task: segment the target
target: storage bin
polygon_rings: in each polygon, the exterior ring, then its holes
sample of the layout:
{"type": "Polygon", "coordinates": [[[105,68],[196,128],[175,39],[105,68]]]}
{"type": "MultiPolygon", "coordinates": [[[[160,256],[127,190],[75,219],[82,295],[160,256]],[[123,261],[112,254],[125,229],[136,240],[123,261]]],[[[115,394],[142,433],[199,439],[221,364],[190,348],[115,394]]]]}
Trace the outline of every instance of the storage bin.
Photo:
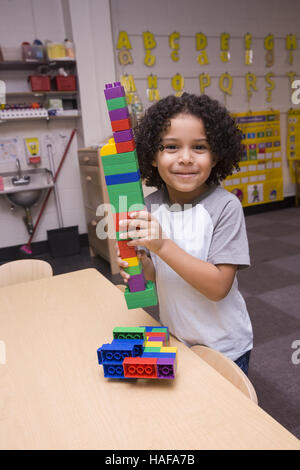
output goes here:
{"type": "Polygon", "coordinates": [[[50,91],[51,89],[51,85],[50,76],[37,75],[35,76],[29,76],[30,85],[33,92],[46,91],[50,91]]]}
{"type": "Polygon", "coordinates": [[[76,91],[76,79],[75,75],[71,75],[65,76],[61,75],[57,75],[55,78],[56,89],[59,91],[76,91]]]}
{"type": "Polygon", "coordinates": [[[22,47],[23,53],[23,57],[25,61],[39,62],[40,61],[41,62],[45,60],[45,50],[44,46],[36,45],[23,45],[22,47]]]}
{"type": "Polygon", "coordinates": [[[19,47],[1,47],[3,60],[4,61],[21,61],[23,60],[22,53],[22,49],[19,45],[19,47]]]}

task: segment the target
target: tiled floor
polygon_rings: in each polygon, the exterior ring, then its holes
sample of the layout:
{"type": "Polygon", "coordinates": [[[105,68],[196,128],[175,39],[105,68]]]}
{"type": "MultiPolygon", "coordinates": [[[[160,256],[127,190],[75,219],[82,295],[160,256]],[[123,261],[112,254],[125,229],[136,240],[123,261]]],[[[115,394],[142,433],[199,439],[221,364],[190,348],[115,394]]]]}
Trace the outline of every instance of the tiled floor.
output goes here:
{"type": "MultiPolygon", "coordinates": [[[[255,387],[258,397],[260,406],[300,439],[300,364],[292,364],[292,354],[296,351],[292,347],[293,342],[300,339],[300,209],[289,208],[246,217],[246,221],[252,265],[251,269],[241,271],[238,276],[240,289],[245,298],[252,321],[254,332],[254,347],[251,359],[249,377],[255,387]]],[[[300,349],[298,356],[300,362],[300,349]]]]}
{"type": "MultiPolygon", "coordinates": [[[[293,342],[300,339],[300,209],[289,208],[246,217],[252,267],[239,272],[238,277],[240,289],[245,298],[252,321],[254,332],[254,347],[251,358],[249,376],[256,390],[260,406],[300,439],[300,364],[292,364],[292,354],[296,352],[292,347],[293,342]]],[[[84,268],[94,267],[116,284],[123,283],[119,275],[111,276],[108,263],[99,258],[90,258],[88,248],[82,248],[80,255],[52,259],[47,256],[39,257],[50,262],[55,275],[84,268]]],[[[157,308],[146,309],[157,318],[157,308]]],[[[300,362],[300,349],[298,356],[300,362]]]]}

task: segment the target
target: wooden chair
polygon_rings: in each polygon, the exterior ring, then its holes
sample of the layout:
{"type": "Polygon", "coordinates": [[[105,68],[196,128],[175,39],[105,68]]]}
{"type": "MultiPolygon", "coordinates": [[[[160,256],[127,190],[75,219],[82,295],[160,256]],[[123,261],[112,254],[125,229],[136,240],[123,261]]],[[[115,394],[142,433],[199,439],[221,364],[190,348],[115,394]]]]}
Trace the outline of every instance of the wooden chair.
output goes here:
{"type": "Polygon", "coordinates": [[[200,345],[196,345],[189,348],[199,356],[225,378],[229,381],[243,393],[255,403],[258,404],[257,396],[254,388],[252,384],[246,375],[242,371],[239,366],[219,352],[207,347],[200,345]]]}
{"type": "Polygon", "coordinates": [[[22,260],[19,260],[6,263],[0,266],[0,287],[2,287],[20,283],[52,276],[53,272],[51,265],[45,261],[33,259],[26,259],[22,260]]]}

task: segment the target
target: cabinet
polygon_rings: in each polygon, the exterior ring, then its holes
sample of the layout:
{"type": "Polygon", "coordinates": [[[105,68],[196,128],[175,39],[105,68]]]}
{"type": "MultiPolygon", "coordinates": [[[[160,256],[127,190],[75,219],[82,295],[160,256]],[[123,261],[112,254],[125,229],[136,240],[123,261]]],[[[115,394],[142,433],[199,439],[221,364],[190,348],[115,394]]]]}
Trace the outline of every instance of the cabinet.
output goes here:
{"type": "Polygon", "coordinates": [[[112,214],[109,212],[101,216],[97,216],[96,212],[99,205],[104,203],[109,204],[109,199],[99,152],[99,149],[78,149],[78,155],[83,195],[88,234],[91,256],[99,255],[110,263],[111,273],[115,274],[119,273],[119,267],[117,263],[117,258],[115,250],[116,240],[108,237],[104,239],[99,239],[96,232],[97,225],[106,215],[112,224],[112,214]]]}

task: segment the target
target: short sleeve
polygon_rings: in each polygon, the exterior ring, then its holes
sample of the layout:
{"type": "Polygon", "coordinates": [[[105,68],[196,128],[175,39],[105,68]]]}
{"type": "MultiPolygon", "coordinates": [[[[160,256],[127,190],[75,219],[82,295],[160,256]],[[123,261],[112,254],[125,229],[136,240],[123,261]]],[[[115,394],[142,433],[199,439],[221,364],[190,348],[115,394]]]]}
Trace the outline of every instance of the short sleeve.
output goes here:
{"type": "Polygon", "coordinates": [[[242,206],[240,202],[237,198],[229,200],[224,207],[215,225],[213,233],[207,261],[213,264],[234,264],[238,266],[238,269],[245,268],[250,266],[249,248],[247,235],[244,215],[242,206]]]}

